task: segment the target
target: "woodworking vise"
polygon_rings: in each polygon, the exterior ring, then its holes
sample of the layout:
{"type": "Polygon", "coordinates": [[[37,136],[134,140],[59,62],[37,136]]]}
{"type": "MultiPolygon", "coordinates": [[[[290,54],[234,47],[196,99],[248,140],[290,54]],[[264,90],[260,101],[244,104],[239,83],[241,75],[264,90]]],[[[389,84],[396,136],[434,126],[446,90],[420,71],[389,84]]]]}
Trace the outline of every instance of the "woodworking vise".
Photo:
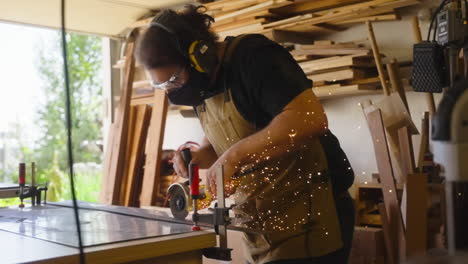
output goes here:
{"type": "Polygon", "coordinates": [[[26,185],[26,163],[19,163],[19,178],[18,185],[10,184],[0,184],[0,199],[7,198],[13,198],[17,197],[20,199],[20,203],[19,207],[22,208],[24,207],[23,201],[27,198],[31,198],[31,203],[33,206],[38,205],[42,203],[42,192],[44,192],[44,203],[46,202],[47,196],[47,184],[41,187],[35,184],[35,165],[36,164],[32,163],[31,178],[31,185],[26,185]]]}

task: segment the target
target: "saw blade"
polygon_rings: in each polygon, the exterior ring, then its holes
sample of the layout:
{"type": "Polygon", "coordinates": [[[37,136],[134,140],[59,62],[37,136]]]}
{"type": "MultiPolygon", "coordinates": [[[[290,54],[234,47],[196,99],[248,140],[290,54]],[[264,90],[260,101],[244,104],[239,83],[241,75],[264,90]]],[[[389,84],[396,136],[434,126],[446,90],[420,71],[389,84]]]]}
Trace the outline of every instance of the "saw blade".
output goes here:
{"type": "Polygon", "coordinates": [[[184,220],[187,216],[189,212],[188,211],[188,201],[184,191],[181,186],[175,186],[175,188],[171,191],[170,206],[171,212],[176,219],[179,219],[184,220]]]}

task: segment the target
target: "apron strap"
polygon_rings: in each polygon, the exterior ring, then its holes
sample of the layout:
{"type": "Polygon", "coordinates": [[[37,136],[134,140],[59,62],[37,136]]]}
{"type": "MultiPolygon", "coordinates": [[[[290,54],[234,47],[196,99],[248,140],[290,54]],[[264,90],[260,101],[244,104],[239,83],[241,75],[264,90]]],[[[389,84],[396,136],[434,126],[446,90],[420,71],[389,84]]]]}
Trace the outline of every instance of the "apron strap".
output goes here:
{"type": "MultiPolygon", "coordinates": [[[[224,101],[228,103],[231,99],[231,97],[228,90],[228,79],[226,74],[229,70],[230,65],[232,57],[233,54],[241,40],[245,38],[249,34],[241,34],[233,39],[233,40],[229,42],[228,46],[224,54],[222,59],[222,63],[224,68],[223,73],[223,81],[224,101]]],[[[200,111],[202,112],[206,111],[206,104],[203,102],[200,106],[200,111]]]]}

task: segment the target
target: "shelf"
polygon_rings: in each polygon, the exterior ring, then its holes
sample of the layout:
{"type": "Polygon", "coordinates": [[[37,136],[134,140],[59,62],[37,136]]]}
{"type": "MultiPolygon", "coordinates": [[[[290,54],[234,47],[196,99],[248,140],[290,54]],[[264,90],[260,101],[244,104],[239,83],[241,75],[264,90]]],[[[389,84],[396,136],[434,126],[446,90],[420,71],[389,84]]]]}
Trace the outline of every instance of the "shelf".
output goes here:
{"type": "Polygon", "coordinates": [[[326,88],[328,87],[313,88],[314,93],[319,99],[323,100],[340,98],[353,96],[372,95],[376,95],[383,94],[383,91],[380,89],[363,89],[358,85],[348,85],[350,86],[332,87],[326,88]]]}

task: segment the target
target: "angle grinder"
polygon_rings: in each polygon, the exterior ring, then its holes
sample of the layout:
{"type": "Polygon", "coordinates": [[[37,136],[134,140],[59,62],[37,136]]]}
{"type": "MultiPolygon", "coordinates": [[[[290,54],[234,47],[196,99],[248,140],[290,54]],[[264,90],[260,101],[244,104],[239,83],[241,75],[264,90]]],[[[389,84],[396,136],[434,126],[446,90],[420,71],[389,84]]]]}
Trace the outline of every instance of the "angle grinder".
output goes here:
{"type": "Polygon", "coordinates": [[[169,203],[172,215],[177,219],[183,220],[187,217],[189,213],[193,208],[193,201],[192,196],[195,191],[198,202],[207,198],[203,186],[199,186],[199,182],[198,173],[196,173],[192,170],[198,170],[198,166],[191,166],[190,162],[192,158],[190,148],[186,148],[181,150],[181,155],[187,168],[189,171],[189,180],[181,183],[175,183],[170,185],[167,191],[170,197],[169,203]],[[197,175],[196,179],[191,179],[192,175],[197,175]],[[191,185],[193,189],[195,188],[199,191],[193,190],[191,191],[191,185]]]}

